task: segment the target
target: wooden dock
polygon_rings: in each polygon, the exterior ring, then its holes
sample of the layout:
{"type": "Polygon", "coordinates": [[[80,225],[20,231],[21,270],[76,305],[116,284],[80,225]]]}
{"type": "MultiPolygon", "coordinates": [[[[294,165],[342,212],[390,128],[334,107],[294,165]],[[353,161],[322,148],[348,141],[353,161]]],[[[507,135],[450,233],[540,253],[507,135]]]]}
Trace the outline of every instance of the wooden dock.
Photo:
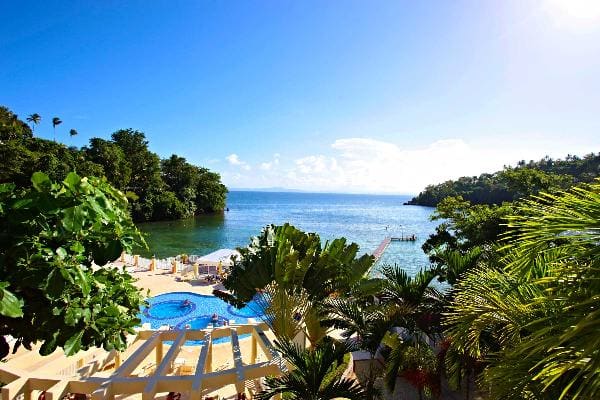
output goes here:
{"type": "Polygon", "coordinates": [[[416,241],[416,235],[413,234],[413,235],[397,237],[391,237],[390,240],[393,241],[412,242],[416,241]]]}
{"type": "Polygon", "coordinates": [[[375,260],[376,263],[385,251],[391,242],[392,238],[390,237],[386,237],[380,244],[376,249],[373,254],[373,256],[375,260]]]}

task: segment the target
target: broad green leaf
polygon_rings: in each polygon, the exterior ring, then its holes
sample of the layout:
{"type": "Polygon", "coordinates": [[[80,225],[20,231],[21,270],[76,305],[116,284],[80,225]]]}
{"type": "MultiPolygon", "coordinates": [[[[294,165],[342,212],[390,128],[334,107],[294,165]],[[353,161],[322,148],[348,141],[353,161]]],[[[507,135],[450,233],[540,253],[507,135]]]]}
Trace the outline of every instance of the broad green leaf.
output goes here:
{"type": "Polygon", "coordinates": [[[85,219],[85,213],[84,209],[79,206],[76,206],[65,209],[63,213],[62,226],[69,231],[74,232],[81,230],[83,226],[85,219]]]}
{"type": "Polygon", "coordinates": [[[57,332],[54,332],[50,339],[48,339],[44,342],[40,348],[39,353],[40,351],[40,355],[45,356],[49,355],[56,350],[57,346],[57,339],[59,334],[58,330],[57,332]]]}
{"type": "Polygon", "coordinates": [[[12,293],[5,288],[9,286],[9,283],[5,282],[0,282],[0,314],[12,318],[17,318],[23,316],[22,308],[23,304],[23,301],[19,299],[12,293]]]}
{"type": "Polygon", "coordinates": [[[81,340],[83,336],[84,332],[80,331],[74,335],[69,338],[65,343],[63,348],[65,352],[66,355],[69,356],[74,354],[78,352],[81,348],[81,340]]]}
{"type": "Polygon", "coordinates": [[[37,191],[42,192],[50,190],[52,184],[48,176],[42,172],[37,171],[39,172],[34,172],[31,179],[33,186],[37,191]]]}
{"type": "Polygon", "coordinates": [[[75,173],[74,172],[70,172],[67,176],[64,181],[65,187],[66,185],[69,189],[74,190],[79,183],[81,182],[81,178],[75,173]]]}
{"type": "Polygon", "coordinates": [[[63,291],[65,286],[65,282],[62,271],[58,268],[54,268],[48,276],[46,283],[46,291],[48,296],[53,297],[57,297],[61,295],[63,291]]]}
{"type": "Polygon", "coordinates": [[[91,288],[90,283],[87,276],[81,267],[75,267],[74,269],[76,274],[75,275],[75,281],[80,287],[84,296],[87,298],[89,296],[91,288]]]}

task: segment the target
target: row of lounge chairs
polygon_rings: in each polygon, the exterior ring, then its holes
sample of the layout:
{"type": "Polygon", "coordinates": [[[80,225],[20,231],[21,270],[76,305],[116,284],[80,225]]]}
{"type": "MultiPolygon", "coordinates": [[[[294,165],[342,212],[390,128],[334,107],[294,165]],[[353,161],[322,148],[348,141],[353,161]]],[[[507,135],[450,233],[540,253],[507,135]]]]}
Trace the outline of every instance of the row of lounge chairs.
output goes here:
{"type": "Polygon", "coordinates": [[[215,283],[223,281],[223,276],[216,274],[194,274],[193,271],[184,270],[179,274],[178,280],[184,282],[199,281],[205,283],[215,283]]]}

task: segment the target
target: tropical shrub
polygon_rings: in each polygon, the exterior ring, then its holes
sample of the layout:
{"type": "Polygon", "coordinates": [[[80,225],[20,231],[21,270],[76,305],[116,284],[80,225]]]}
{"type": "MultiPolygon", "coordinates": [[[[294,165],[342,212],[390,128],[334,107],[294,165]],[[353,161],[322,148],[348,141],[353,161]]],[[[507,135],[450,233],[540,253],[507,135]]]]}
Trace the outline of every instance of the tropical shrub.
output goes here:
{"type": "Polygon", "coordinates": [[[126,335],[134,332],[132,328],[140,323],[137,315],[143,299],[139,289],[134,286],[132,276],[116,269],[98,267],[118,258],[122,251],[130,250],[134,244],[145,244],[142,237],[131,221],[125,196],[101,178],[82,178],[71,172],[62,183],[52,182],[47,175],[39,172],[32,175],[32,188],[18,189],[12,184],[0,184],[0,287],[2,291],[0,305],[0,335],[11,335],[16,339],[15,350],[22,345],[29,349],[34,342],[42,341],[40,353],[46,355],[61,346],[68,355],[93,346],[101,346],[108,350],[114,348],[122,350],[126,347],[126,335]]]}
{"type": "Polygon", "coordinates": [[[354,380],[342,377],[338,368],[344,364],[344,358],[351,349],[347,344],[337,343],[330,339],[325,339],[315,349],[302,349],[293,343],[289,342],[276,342],[278,350],[289,363],[291,369],[279,377],[267,377],[265,384],[266,388],[255,396],[258,400],[267,400],[279,394],[286,398],[296,400],[327,400],[341,398],[353,400],[366,399],[366,394],[363,388],[354,380]]]}
{"type": "Polygon", "coordinates": [[[478,359],[486,365],[481,378],[484,387],[489,388],[491,397],[501,399],[527,398],[542,399],[594,399],[600,396],[600,248],[600,181],[588,186],[575,188],[556,194],[543,194],[519,204],[517,214],[508,218],[509,231],[503,251],[503,262],[495,268],[479,268],[469,273],[455,288],[455,297],[448,315],[448,333],[457,352],[478,359]]]}
{"type": "Polygon", "coordinates": [[[260,235],[252,239],[249,247],[240,249],[241,259],[235,260],[230,274],[223,283],[230,293],[216,292],[216,295],[233,304],[240,306],[261,295],[268,295],[267,319],[271,312],[272,326],[277,334],[277,324],[293,324],[278,332],[293,332],[300,322],[304,324],[310,341],[315,344],[324,337],[327,329],[322,323],[322,301],[331,296],[339,296],[347,294],[369,281],[367,276],[373,263],[373,258],[369,255],[356,256],[360,247],[354,243],[348,245],[343,237],[322,244],[319,235],[312,233],[305,233],[286,223],[282,226],[270,225],[264,228],[260,235]]]}

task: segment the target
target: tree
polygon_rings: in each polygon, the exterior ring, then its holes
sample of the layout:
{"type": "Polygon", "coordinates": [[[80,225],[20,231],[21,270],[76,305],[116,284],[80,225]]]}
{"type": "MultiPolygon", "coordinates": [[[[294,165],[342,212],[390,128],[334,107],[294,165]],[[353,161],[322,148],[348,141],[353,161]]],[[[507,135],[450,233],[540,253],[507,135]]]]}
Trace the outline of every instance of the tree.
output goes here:
{"type": "Polygon", "coordinates": [[[455,298],[448,317],[448,332],[456,349],[481,361],[486,367],[481,377],[493,398],[580,399],[591,399],[600,397],[600,337],[598,333],[600,317],[600,237],[598,233],[600,217],[600,181],[590,185],[555,194],[542,194],[519,205],[516,214],[508,218],[509,231],[504,244],[502,263],[472,270],[455,288],[455,298]]]}
{"type": "MultiPolygon", "coordinates": [[[[0,157],[3,166],[0,170],[0,182],[13,182],[19,187],[28,186],[33,172],[38,171],[45,172],[52,180],[63,181],[70,172],[76,172],[83,176],[105,176],[111,184],[126,193],[131,202],[130,207],[134,220],[141,221],[188,218],[198,214],[224,210],[225,206],[227,188],[222,184],[220,175],[188,163],[185,159],[174,155],[170,159],[161,161],[158,155],[149,151],[144,133],[130,129],[117,131],[113,135],[113,140],[91,138],[89,146],[79,149],[73,146],[69,147],[57,142],[33,137],[31,128],[8,109],[0,106],[0,157]]],[[[71,138],[78,133],[76,129],[70,129],[71,138]]],[[[53,127],[60,123],[60,119],[54,118],[53,127]]],[[[36,114],[32,114],[29,118],[34,121],[36,114]]]]}
{"type": "MultiPolygon", "coordinates": [[[[370,365],[373,365],[377,353],[384,338],[395,324],[394,313],[377,303],[372,299],[365,298],[361,301],[355,297],[326,299],[326,312],[327,318],[322,324],[343,330],[342,337],[356,345],[359,349],[368,351],[371,359],[370,365]]],[[[381,398],[380,388],[375,384],[381,373],[375,368],[369,368],[368,374],[358,377],[365,387],[366,399],[381,398]]]]}
{"type": "Polygon", "coordinates": [[[82,178],[71,172],[62,183],[54,183],[44,173],[36,172],[31,179],[33,187],[19,190],[14,184],[0,184],[0,275],[1,302],[0,315],[0,335],[11,335],[16,338],[15,350],[22,345],[30,350],[33,342],[42,341],[40,353],[45,356],[61,346],[67,355],[94,346],[123,350],[126,346],[126,338],[140,322],[137,317],[142,301],[140,291],[133,284],[133,277],[115,268],[94,268],[93,264],[102,266],[118,258],[122,251],[129,250],[135,245],[145,245],[144,239],[133,224],[127,210],[127,201],[124,195],[99,178],[82,178]]]}
{"type": "Polygon", "coordinates": [[[430,206],[436,207],[445,198],[459,196],[473,204],[499,205],[505,202],[513,201],[542,192],[552,192],[570,187],[580,182],[592,182],[595,178],[600,176],[600,154],[591,153],[583,157],[569,155],[563,160],[559,159],[554,160],[547,156],[537,162],[520,160],[515,168],[505,166],[503,170],[492,173],[484,173],[479,176],[467,177],[461,177],[455,180],[450,180],[437,185],[429,185],[407,204],[430,206]]]}
{"type": "Polygon", "coordinates": [[[187,162],[185,158],[173,155],[169,159],[161,160],[161,175],[163,180],[171,191],[176,194],[179,201],[182,202],[186,210],[186,216],[191,216],[195,215],[197,207],[196,205],[197,187],[200,176],[199,168],[187,162]]]}
{"type": "MultiPolygon", "coordinates": [[[[234,261],[231,272],[223,284],[231,293],[215,292],[216,295],[233,304],[240,306],[250,301],[269,285],[275,285],[277,289],[287,293],[282,299],[295,296],[306,297],[309,304],[299,316],[306,327],[306,334],[314,346],[325,336],[326,328],[322,323],[322,301],[331,296],[342,296],[369,280],[367,276],[373,263],[373,257],[366,254],[357,258],[359,247],[354,243],[347,245],[344,238],[336,239],[322,245],[319,235],[312,233],[305,233],[286,223],[282,226],[270,225],[264,228],[260,236],[253,238],[249,246],[240,250],[241,258],[234,261]]],[[[288,310],[288,314],[292,315],[298,310],[288,310]]]]}
{"type": "Polygon", "coordinates": [[[206,212],[222,211],[225,207],[226,198],[228,191],[226,186],[221,183],[221,178],[218,173],[212,172],[205,168],[199,168],[199,176],[197,180],[195,204],[196,204],[196,209],[206,212]]]}
{"type": "Polygon", "coordinates": [[[56,134],[55,132],[56,126],[60,125],[63,122],[57,117],[53,117],[52,121],[54,134],[54,140],[56,143],[56,134]]]}
{"type": "Polygon", "coordinates": [[[279,377],[266,377],[265,382],[266,388],[254,396],[260,400],[267,400],[278,394],[293,400],[327,400],[339,398],[354,400],[365,399],[366,395],[365,391],[356,381],[336,375],[330,376],[342,362],[344,355],[352,349],[345,344],[339,344],[329,339],[322,341],[314,350],[303,349],[290,342],[276,342],[277,348],[293,368],[279,377]]]}
{"type": "Polygon", "coordinates": [[[131,170],[131,178],[127,190],[132,191],[142,198],[144,197],[148,189],[161,184],[160,167],[160,161],[159,157],[148,149],[148,143],[143,132],[138,131],[131,129],[124,129],[116,131],[112,135],[112,141],[122,149],[131,170]]]}
{"type": "Polygon", "coordinates": [[[430,261],[440,266],[444,265],[445,260],[441,256],[443,252],[456,250],[464,254],[474,247],[478,247],[489,256],[493,256],[493,246],[507,230],[505,219],[508,215],[515,212],[513,203],[504,203],[500,205],[473,205],[459,197],[448,197],[439,203],[431,217],[432,220],[439,220],[444,221],[436,228],[436,232],[430,236],[422,246],[423,250],[430,256],[430,261]]]}
{"type": "Polygon", "coordinates": [[[132,172],[130,164],[127,160],[123,151],[120,146],[111,141],[98,138],[92,138],[89,142],[89,146],[83,148],[82,150],[86,158],[93,162],[102,166],[103,170],[103,174],[111,184],[121,190],[125,190],[128,186],[130,181],[132,172]]]}
{"type": "Polygon", "coordinates": [[[35,113],[33,114],[32,114],[27,117],[27,121],[31,123],[32,124],[31,127],[32,131],[34,131],[36,125],[38,125],[41,120],[41,116],[39,114],[35,113]]]}
{"type": "Polygon", "coordinates": [[[441,389],[440,381],[439,364],[431,346],[420,336],[415,334],[405,337],[398,335],[389,333],[383,338],[383,343],[390,348],[385,367],[386,371],[386,385],[389,390],[393,391],[395,387],[398,375],[403,378],[417,390],[419,400],[422,400],[424,392],[428,392],[435,397],[438,397],[441,389]]]}
{"type": "Polygon", "coordinates": [[[23,121],[19,120],[18,116],[5,107],[0,105],[0,142],[3,143],[10,140],[16,140],[21,141],[32,137],[32,132],[30,127],[23,121]]]}
{"type": "Polygon", "coordinates": [[[429,343],[435,343],[440,339],[442,330],[440,321],[445,302],[444,295],[430,285],[437,275],[437,270],[421,270],[414,277],[410,277],[403,269],[397,266],[384,266],[381,271],[383,276],[380,298],[390,317],[391,326],[398,327],[402,330],[403,336],[387,332],[382,341],[390,350],[386,358],[386,384],[390,390],[394,389],[397,377],[402,376],[415,386],[421,399],[423,390],[427,388],[434,393],[439,390],[439,373],[437,364],[429,343]]]}

